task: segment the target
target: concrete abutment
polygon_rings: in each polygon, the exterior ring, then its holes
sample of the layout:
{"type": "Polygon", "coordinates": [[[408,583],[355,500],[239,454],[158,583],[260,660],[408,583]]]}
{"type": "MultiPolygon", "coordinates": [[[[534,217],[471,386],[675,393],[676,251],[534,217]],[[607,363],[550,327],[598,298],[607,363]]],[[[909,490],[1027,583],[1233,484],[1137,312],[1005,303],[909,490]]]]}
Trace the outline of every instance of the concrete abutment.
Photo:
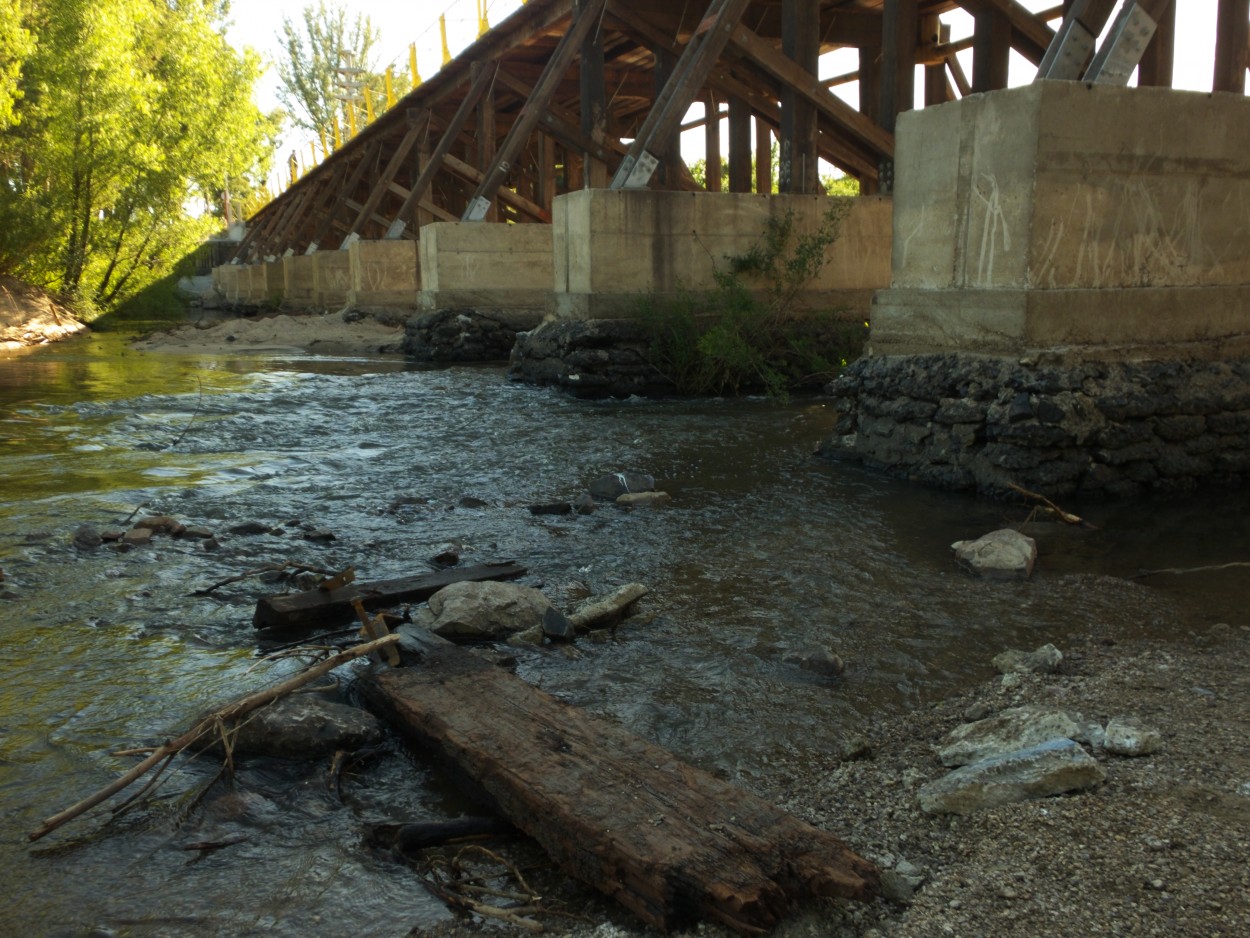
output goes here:
{"type": "Polygon", "coordinates": [[[898,125],[891,287],[874,296],[870,352],[833,385],[842,415],[825,451],[939,485],[1003,494],[1011,482],[1047,494],[1172,492],[1208,483],[1243,485],[1250,476],[1250,100],[1244,96],[1043,81],[902,115],[898,125]]]}

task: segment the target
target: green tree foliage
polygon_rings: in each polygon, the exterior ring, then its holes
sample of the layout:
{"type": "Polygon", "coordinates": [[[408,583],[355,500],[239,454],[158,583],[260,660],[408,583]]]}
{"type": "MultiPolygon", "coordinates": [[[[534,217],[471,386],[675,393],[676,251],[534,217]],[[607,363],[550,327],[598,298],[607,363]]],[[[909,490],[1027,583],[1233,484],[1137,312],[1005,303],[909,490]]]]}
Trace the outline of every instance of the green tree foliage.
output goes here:
{"type": "Polygon", "coordinates": [[[24,62],[34,50],[33,36],[22,24],[20,0],[0,0],[0,131],[9,126],[17,119],[14,106],[21,93],[18,82],[24,62]]]}
{"type": "MultiPolygon", "coordinates": [[[[318,4],[305,6],[299,24],[284,16],[280,35],[285,55],[277,64],[281,85],[278,94],[294,124],[315,133],[332,131],[337,116],[340,127],[347,125],[347,116],[341,104],[343,93],[340,87],[345,77],[339,73],[340,63],[349,60],[363,71],[354,77],[375,94],[375,107],[381,108],[383,81],[372,69],[370,53],[380,38],[380,30],[373,25],[369,17],[359,14],[349,21],[345,6],[318,0],[318,4]]],[[[363,124],[363,105],[355,118],[363,124]]]]}
{"type": "Polygon", "coordinates": [[[648,302],[640,311],[640,319],[649,335],[651,363],[684,394],[729,394],[762,390],[773,396],[785,397],[790,391],[827,381],[863,348],[863,328],[839,321],[834,313],[796,316],[792,310],[797,293],[818,275],[850,209],[850,199],[833,199],[813,232],[797,232],[793,211],[770,219],[759,242],[745,254],[729,257],[714,273],[715,288],[701,293],[687,292],[671,303],[648,302]]]}
{"type": "Polygon", "coordinates": [[[243,196],[263,179],[276,126],[256,109],[251,92],[261,66],[255,53],[239,54],[225,42],[222,21],[226,5],[218,0],[27,0],[24,25],[34,39],[34,49],[22,65],[18,83],[17,122],[0,133],[0,273],[13,274],[77,300],[87,310],[110,307],[168,273],[174,263],[220,225],[221,193],[227,181],[233,193],[243,196]]]}

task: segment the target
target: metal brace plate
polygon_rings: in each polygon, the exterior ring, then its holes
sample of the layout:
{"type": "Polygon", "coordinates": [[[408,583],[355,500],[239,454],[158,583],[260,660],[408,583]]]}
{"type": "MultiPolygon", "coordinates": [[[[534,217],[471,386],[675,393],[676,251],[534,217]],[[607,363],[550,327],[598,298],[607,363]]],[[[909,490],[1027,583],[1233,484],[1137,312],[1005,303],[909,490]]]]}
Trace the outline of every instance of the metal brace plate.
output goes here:
{"type": "Polygon", "coordinates": [[[623,185],[625,189],[645,189],[659,164],[659,160],[644,149],[640,154],[636,163],[631,170],[623,185]]]}
{"type": "Polygon", "coordinates": [[[1095,47],[1096,39],[1080,21],[1074,19],[1062,25],[1054,41],[1057,52],[1044,72],[1039,71],[1038,79],[1079,80],[1084,67],[1095,47]]]}
{"type": "Polygon", "coordinates": [[[1131,8],[1124,10],[1113,26],[1112,31],[1103,44],[1086,74],[1086,79],[1101,84],[1126,86],[1158,27],[1155,20],[1134,1],[1130,0],[1131,8]]]}

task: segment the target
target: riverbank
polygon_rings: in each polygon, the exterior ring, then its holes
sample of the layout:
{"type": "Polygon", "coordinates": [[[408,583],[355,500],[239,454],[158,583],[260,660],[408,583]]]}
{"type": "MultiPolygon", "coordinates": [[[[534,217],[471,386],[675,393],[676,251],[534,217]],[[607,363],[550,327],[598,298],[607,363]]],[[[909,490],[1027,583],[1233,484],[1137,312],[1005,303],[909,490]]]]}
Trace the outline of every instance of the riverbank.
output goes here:
{"type": "MultiPolygon", "coordinates": [[[[867,905],[826,901],[795,910],[773,933],[774,938],[930,938],[934,936],[1002,936],[1135,935],[1202,936],[1250,934],[1250,758],[1244,742],[1250,730],[1250,682],[1243,665],[1250,650],[1250,625],[1221,623],[1167,642],[1116,639],[1100,628],[1067,649],[1058,674],[1010,674],[899,718],[881,720],[855,745],[819,764],[771,764],[758,793],[813,824],[836,833],[886,871],[888,898],[867,905]],[[1084,792],[987,809],[965,816],[924,814],[916,796],[921,786],[946,773],[933,752],[948,732],[963,723],[1011,708],[1031,705],[1064,710],[1104,724],[1113,717],[1129,714],[1160,729],[1164,748],[1153,755],[1129,758],[1092,750],[1107,776],[1102,784],[1084,792]]],[[[628,918],[588,893],[570,893],[568,910],[600,924],[550,929],[548,933],[576,938],[654,938],[659,933],[630,924],[628,918]]],[[[504,927],[458,924],[420,933],[439,938],[513,933],[504,927]]],[[[680,935],[684,938],[729,938],[732,932],[707,923],[680,935]]]]}
{"type": "Polygon", "coordinates": [[[0,278],[0,352],[10,352],[42,345],[88,331],[88,327],[46,293],[39,289],[9,278],[0,278]]]}
{"type": "Polygon", "coordinates": [[[287,314],[217,320],[205,320],[150,334],[138,340],[133,347],[141,351],[178,354],[253,353],[303,353],[351,357],[365,355],[400,354],[404,331],[402,322],[365,315],[336,313],[332,314],[287,314]]]}

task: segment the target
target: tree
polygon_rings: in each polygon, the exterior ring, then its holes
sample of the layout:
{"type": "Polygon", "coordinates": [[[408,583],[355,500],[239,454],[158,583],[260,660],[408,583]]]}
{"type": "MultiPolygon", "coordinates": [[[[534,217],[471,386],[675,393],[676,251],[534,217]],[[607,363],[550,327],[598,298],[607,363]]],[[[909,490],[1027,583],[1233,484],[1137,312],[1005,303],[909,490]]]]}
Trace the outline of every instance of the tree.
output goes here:
{"type": "Polygon", "coordinates": [[[14,106],[21,93],[18,83],[24,61],[33,52],[34,42],[31,33],[22,25],[19,0],[0,0],[0,131],[12,124],[16,118],[14,106]]]}
{"type": "Polygon", "coordinates": [[[339,125],[347,125],[347,115],[341,103],[343,96],[340,86],[346,76],[340,74],[341,63],[348,61],[362,70],[355,78],[376,92],[382,87],[382,79],[374,73],[370,53],[380,38],[380,30],[373,25],[369,17],[358,14],[349,24],[347,10],[336,2],[328,6],[324,0],[318,0],[318,4],[305,6],[299,25],[284,16],[279,34],[286,56],[277,63],[280,82],[279,97],[296,125],[316,133],[331,131],[337,118],[339,125]]]}
{"type": "Polygon", "coordinates": [[[212,0],[35,0],[26,4],[25,27],[35,39],[34,51],[21,67],[17,123],[0,133],[0,272],[12,273],[91,306],[110,307],[160,277],[218,225],[219,194],[228,178],[233,191],[246,190],[263,180],[277,127],[252,102],[252,87],[262,68],[255,53],[239,54],[226,43],[222,23],[225,4],[212,0]],[[197,202],[209,209],[189,214],[186,206],[197,202]]]}

